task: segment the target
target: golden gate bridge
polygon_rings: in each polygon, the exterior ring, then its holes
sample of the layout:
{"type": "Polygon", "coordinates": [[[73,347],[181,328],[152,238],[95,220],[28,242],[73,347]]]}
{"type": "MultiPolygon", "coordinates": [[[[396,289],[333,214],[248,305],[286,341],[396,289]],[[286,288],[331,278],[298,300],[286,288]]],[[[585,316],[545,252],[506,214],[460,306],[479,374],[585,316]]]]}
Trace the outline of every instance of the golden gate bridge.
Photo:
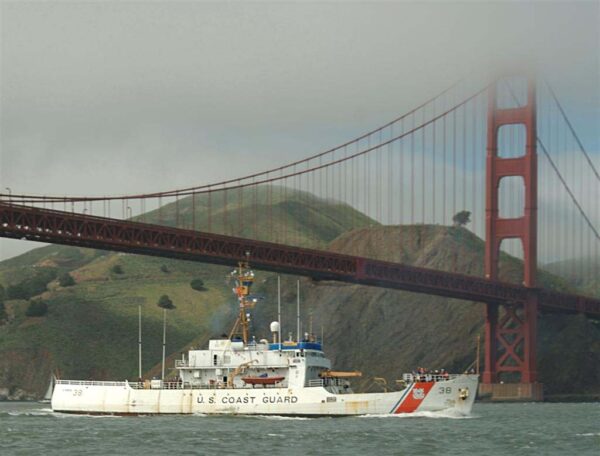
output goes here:
{"type": "Polygon", "coordinates": [[[403,115],[348,142],[293,163],[226,181],[154,193],[112,196],[67,196],[0,193],[0,236],[4,237],[230,265],[249,254],[255,267],[277,272],[437,295],[484,303],[485,307],[485,366],[482,382],[490,387],[507,379],[526,385],[533,398],[541,393],[536,370],[536,325],[539,312],[583,313],[593,317],[600,317],[600,300],[541,279],[545,263],[554,262],[557,276],[573,272],[566,260],[580,257],[577,267],[600,271],[599,205],[600,175],[554,92],[547,83],[536,84],[534,77],[507,76],[475,88],[464,80],[403,115]],[[452,271],[420,267],[402,256],[402,230],[393,235],[377,229],[377,247],[361,256],[337,253],[300,235],[303,226],[318,226],[328,215],[319,213],[319,202],[325,200],[341,208],[354,208],[347,222],[347,231],[399,225],[441,226],[458,231],[456,213],[466,214],[470,231],[484,240],[483,262],[475,272],[457,271],[455,256],[452,271]],[[504,254],[522,259],[518,284],[502,271],[504,254]]]}

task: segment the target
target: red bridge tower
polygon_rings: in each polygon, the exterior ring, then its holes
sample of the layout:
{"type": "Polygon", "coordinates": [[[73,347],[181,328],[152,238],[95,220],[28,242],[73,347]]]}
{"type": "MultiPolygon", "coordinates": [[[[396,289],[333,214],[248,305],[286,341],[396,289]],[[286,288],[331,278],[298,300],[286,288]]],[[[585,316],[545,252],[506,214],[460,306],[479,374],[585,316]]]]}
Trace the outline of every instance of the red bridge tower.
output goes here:
{"type": "MultiPolygon", "coordinates": [[[[527,81],[527,103],[518,107],[498,108],[498,81],[490,87],[487,124],[486,199],[486,225],[485,276],[491,280],[498,280],[500,245],[504,239],[520,239],[523,247],[524,272],[523,285],[532,288],[536,287],[537,253],[537,160],[536,101],[535,80],[530,77],[527,81]],[[517,218],[501,218],[499,214],[499,195],[500,181],[505,177],[521,176],[524,186],[524,214],[517,218]],[[499,156],[498,140],[500,128],[505,125],[521,125],[525,126],[526,138],[524,155],[513,158],[503,158],[499,156]]],[[[536,360],[536,328],[538,308],[538,293],[533,288],[525,304],[506,305],[502,306],[487,304],[485,327],[485,365],[482,390],[499,397],[541,399],[542,387],[537,383],[536,360]]]]}

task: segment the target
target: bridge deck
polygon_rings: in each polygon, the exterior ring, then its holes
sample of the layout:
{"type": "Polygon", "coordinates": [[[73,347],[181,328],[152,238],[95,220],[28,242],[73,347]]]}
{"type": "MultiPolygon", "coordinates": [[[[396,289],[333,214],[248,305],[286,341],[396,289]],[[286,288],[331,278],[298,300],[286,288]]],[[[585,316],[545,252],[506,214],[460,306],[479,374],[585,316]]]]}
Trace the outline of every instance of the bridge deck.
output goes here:
{"type": "Polygon", "coordinates": [[[35,241],[174,258],[216,264],[233,265],[249,251],[254,267],[265,270],[307,276],[320,280],[330,280],[403,290],[487,303],[501,304],[525,302],[532,293],[538,294],[541,309],[565,312],[581,312],[591,315],[600,316],[600,300],[576,295],[538,289],[461,274],[415,267],[324,251],[301,248],[266,242],[163,226],[4,203],[0,204],[0,237],[23,239],[35,241]]]}

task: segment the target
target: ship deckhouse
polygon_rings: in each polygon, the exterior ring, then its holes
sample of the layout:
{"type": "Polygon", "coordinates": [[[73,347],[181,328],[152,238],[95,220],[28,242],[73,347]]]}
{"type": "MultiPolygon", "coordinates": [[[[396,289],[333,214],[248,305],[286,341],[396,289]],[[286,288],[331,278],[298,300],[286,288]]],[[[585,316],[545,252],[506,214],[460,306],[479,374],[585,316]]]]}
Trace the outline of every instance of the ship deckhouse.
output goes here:
{"type": "Polygon", "coordinates": [[[184,385],[188,384],[192,387],[207,388],[222,388],[267,387],[273,385],[280,387],[337,386],[336,382],[326,376],[331,368],[331,361],[324,356],[320,342],[299,342],[269,343],[264,339],[259,342],[251,342],[247,344],[240,340],[215,339],[210,340],[208,350],[189,350],[188,358],[176,362],[176,368],[184,385]]]}

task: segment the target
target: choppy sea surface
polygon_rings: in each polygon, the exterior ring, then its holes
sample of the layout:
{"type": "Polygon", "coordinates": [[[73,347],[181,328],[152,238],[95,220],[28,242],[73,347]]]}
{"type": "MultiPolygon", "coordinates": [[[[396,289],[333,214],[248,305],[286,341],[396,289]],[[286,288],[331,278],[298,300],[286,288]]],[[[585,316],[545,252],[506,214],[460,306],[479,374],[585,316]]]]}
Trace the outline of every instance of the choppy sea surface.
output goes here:
{"type": "Polygon", "coordinates": [[[339,418],[305,418],[226,416],[169,416],[123,417],[54,414],[45,403],[0,403],[0,455],[245,455],[435,455],[462,455],[470,453],[485,455],[567,455],[571,456],[600,455],[600,403],[566,404],[475,404],[472,416],[462,417],[442,412],[392,416],[374,416],[339,418]]]}

